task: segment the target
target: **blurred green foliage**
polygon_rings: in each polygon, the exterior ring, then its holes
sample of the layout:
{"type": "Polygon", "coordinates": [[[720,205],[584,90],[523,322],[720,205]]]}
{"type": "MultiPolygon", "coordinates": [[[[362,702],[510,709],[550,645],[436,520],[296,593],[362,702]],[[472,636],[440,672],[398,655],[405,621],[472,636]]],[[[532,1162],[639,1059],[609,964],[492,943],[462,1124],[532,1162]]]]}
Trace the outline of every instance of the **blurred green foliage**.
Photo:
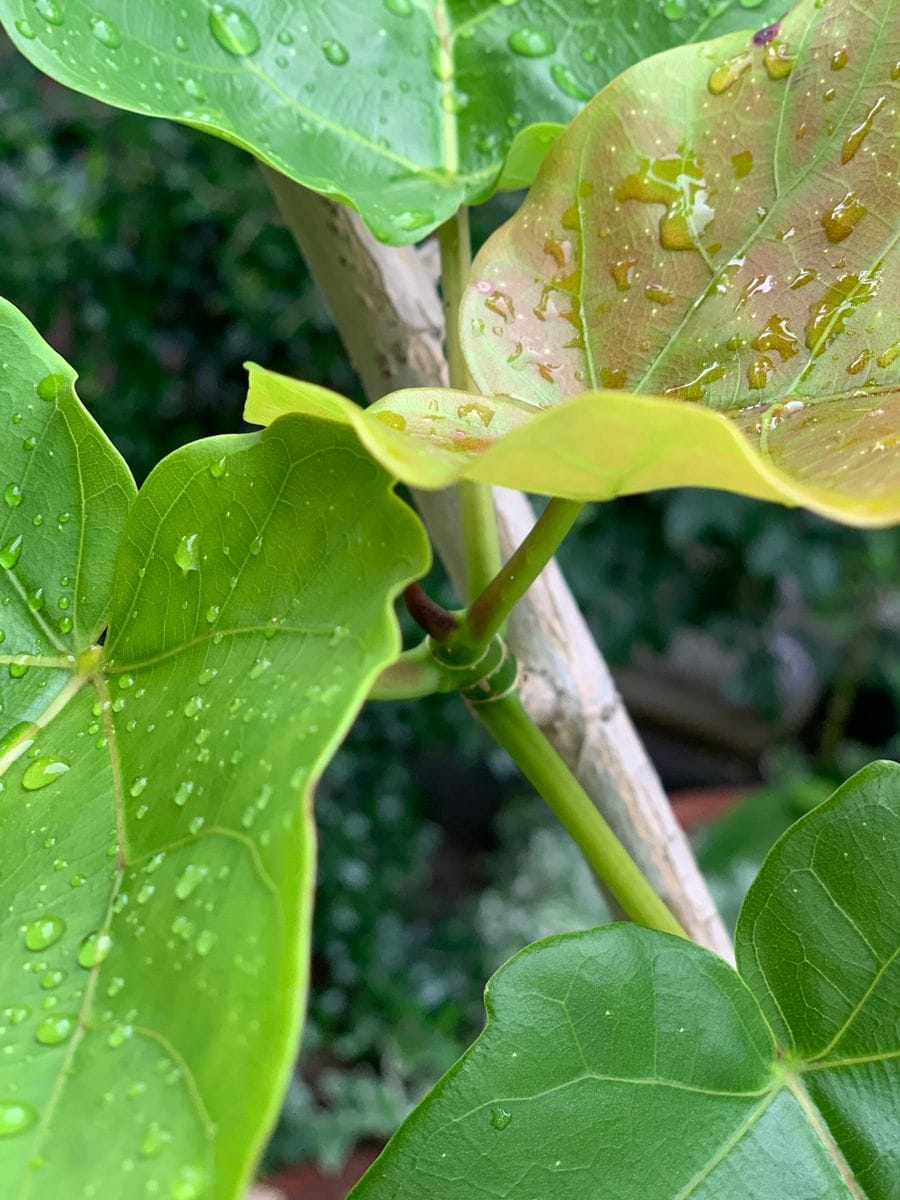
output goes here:
{"type": "MultiPolygon", "coordinates": [[[[357,396],[357,384],[333,327],[251,161],[235,148],[180,127],[116,112],[57,88],[16,57],[0,37],[0,292],[23,310],[81,373],[80,394],[141,478],[171,448],[200,436],[240,429],[246,358],[357,396]]],[[[335,1167],[359,1137],[383,1137],[468,1042],[480,1023],[482,982],[511,951],[545,933],[600,922],[604,913],[585,868],[563,834],[522,797],[506,762],[451,696],[416,704],[367,708],[319,791],[320,867],[311,1007],[302,1065],[269,1153],[272,1162],[309,1156],[335,1167]]],[[[844,775],[879,752],[893,755],[899,679],[898,541],[894,533],[860,533],[799,513],[720,494],[686,491],[591,507],[562,553],[564,566],[606,653],[615,664],[648,647],[663,654],[681,629],[701,630],[734,666],[713,684],[718,696],[772,722],[763,769],[774,776],[802,776],[815,758],[844,775]],[[792,671],[804,675],[806,714],[791,712],[800,692],[792,671]]],[[[743,859],[770,844],[796,809],[783,795],[736,818],[705,856],[731,909],[739,900],[743,859]]],[[[508,212],[508,197],[473,214],[481,238],[508,212]]]]}

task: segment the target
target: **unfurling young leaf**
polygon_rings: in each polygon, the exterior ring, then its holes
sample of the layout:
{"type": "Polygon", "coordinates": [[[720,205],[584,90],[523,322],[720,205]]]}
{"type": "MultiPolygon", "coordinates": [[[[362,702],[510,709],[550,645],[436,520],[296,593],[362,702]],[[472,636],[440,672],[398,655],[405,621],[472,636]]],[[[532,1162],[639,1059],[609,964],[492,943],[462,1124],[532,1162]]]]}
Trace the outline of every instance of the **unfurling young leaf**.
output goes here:
{"type": "MultiPolygon", "coordinates": [[[[898,0],[804,0],[781,22],[752,39],[740,33],[706,45],[682,47],[636,65],[603,91],[559,138],[520,212],[487,243],[476,261],[462,316],[462,339],[481,398],[425,391],[385,398],[364,419],[367,442],[400,477],[427,487],[463,477],[583,500],[683,485],[716,487],[795,504],[859,525],[888,524],[900,518],[898,386],[900,382],[898,124],[898,0]]],[[[292,407],[285,380],[266,385],[258,376],[250,397],[250,418],[292,407]]],[[[310,407],[310,397],[297,394],[293,408],[310,407]]]]}
{"type": "Polygon", "coordinates": [[[900,991],[900,895],[891,884],[900,874],[900,766],[881,762],[865,769],[789,831],[773,848],[744,904],[737,930],[738,974],[711,953],[671,937],[629,925],[554,937],[520,952],[487,985],[487,1030],[408,1120],[352,1194],[352,1200],[470,1200],[509,1196],[521,1200],[593,1200],[606,1195],[631,1200],[894,1200],[900,1173],[898,998],[900,991]]]}
{"type": "Polygon", "coordinates": [[[0,922],[0,1195],[25,1199],[158,1196],[173,1200],[232,1200],[239,1196],[275,1114],[294,1055],[307,976],[315,846],[310,793],[379,670],[396,656],[400,641],[390,602],[400,588],[427,568],[427,550],[417,518],[391,493],[391,481],[344,430],[292,417],[259,436],[222,437],[185,447],[159,465],[136,498],[126,467],[74,397],[74,374],[14,308],[0,302],[0,460],[4,501],[0,502],[0,922]]]}
{"type": "Polygon", "coordinates": [[[0,0],[0,19],[21,52],[54,79],[105,102],[150,115],[170,117],[235,142],[286,175],[315,190],[344,200],[358,209],[378,238],[395,243],[417,241],[464,203],[485,199],[497,186],[510,146],[516,145],[503,186],[527,186],[554,136],[604,84],[641,56],[779,15],[781,0],[758,0],[751,15],[738,0],[533,0],[465,0],[301,0],[166,4],[107,0],[100,8],[83,0],[0,0]]]}

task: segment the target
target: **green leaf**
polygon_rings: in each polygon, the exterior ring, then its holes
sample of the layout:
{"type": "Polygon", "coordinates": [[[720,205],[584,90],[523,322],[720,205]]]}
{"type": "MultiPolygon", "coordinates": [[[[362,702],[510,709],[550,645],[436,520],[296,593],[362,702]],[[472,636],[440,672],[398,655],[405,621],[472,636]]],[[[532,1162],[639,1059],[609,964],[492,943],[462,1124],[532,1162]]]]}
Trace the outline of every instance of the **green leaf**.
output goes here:
{"type": "Polygon", "coordinates": [[[22,1200],[54,1196],[157,1195],[175,1200],[234,1200],[242,1190],[273,1118],[293,1060],[307,979],[315,839],[311,811],[311,790],[380,670],[396,658],[400,639],[390,604],[398,589],[427,568],[427,548],[418,519],[391,493],[391,481],[347,431],[291,417],[261,435],[213,438],[178,450],[154,471],[136,499],[124,466],[75,399],[72,373],[12,307],[0,308],[0,411],[3,477],[19,488],[4,514],[3,551],[0,699],[4,721],[0,760],[0,1005],[0,1193],[22,1200]]]}
{"type": "MultiPolygon", "coordinates": [[[[891,298],[900,286],[900,204],[892,165],[897,157],[897,53],[887,32],[898,13],[898,1],[803,0],[769,45],[751,47],[744,35],[675,50],[636,66],[607,88],[558,139],[521,211],[486,244],[478,258],[462,311],[462,337],[481,398],[431,391],[398,394],[381,400],[366,420],[368,445],[400,479],[435,488],[464,477],[583,501],[683,485],[714,487],[806,507],[852,524],[879,526],[899,520],[900,319],[891,298]],[[721,92],[719,68],[734,61],[732,83],[721,92]]],[[[256,381],[248,411],[255,420],[269,412],[310,407],[310,394],[256,381]]],[[[355,416],[331,404],[335,415],[362,428],[355,416]]]]}
{"type": "Polygon", "coordinates": [[[581,495],[592,467],[602,491],[620,468],[619,491],[701,483],[799,503],[858,524],[884,524],[900,518],[896,426],[900,409],[900,320],[891,298],[900,286],[900,203],[892,170],[897,148],[897,0],[804,0],[785,19],[773,41],[753,46],[740,34],[702,47],[684,47],[637,66],[604,91],[557,141],[523,209],[483,248],[460,318],[470,371],[484,393],[509,393],[542,408],[555,407],[589,389],[606,389],[541,429],[542,439],[559,438],[559,458],[567,458],[580,440],[568,492],[581,495]],[[682,406],[679,425],[668,408],[634,404],[634,393],[668,397],[682,406]]]}
{"type": "Polygon", "coordinates": [[[694,848],[698,863],[718,909],[729,928],[733,930],[748,889],[774,843],[796,820],[828,797],[835,782],[819,774],[792,778],[752,791],[723,816],[702,827],[694,841],[694,848]]]}
{"type": "Polygon", "coordinates": [[[352,1194],[353,1200],[449,1200],[512,1196],[519,1200],[593,1200],[602,1195],[624,1200],[851,1200],[895,1198],[900,1152],[895,1102],[900,1079],[897,1013],[900,896],[893,884],[900,869],[900,766],[883,762],[865,769],[788,832],[773,849],[746,901],[736,936],[741,976],[705,950],[662,934],[622,925],[549,939],[519,953],[487,985],[487,1030],[408,1120],[352,1194]]]}
{"type": "Polygon", "coordinates": [[[563,126],[600,87],[640,57],[695,38],[767,21],[779,13],[780,0],[665,0],[517,0],[294,0],[140,5],[108,0],[99,8],[82,0],[0,0],[0,19],[22,53],[53,78],[106,103],[191,124],[242,146],[271,166],[314,190],[338,197],[358,209],[378,238],[397,243],[416,241],[454,213],[461,203],[484,199],[495,189],[513,138],[522,138],[507,186],[529,183],[548,143],[542,133],[532,137],[532,124],[563,126]]]}

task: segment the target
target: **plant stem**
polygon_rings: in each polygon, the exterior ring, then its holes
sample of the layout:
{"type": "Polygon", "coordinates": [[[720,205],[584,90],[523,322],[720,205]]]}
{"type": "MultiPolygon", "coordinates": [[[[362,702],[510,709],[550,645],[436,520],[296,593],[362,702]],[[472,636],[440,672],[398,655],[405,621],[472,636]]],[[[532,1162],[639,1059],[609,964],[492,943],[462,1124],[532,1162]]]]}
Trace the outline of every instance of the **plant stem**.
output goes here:
{"type": "Polygon", "coordinates": [[[500,631],[508,615],[529,589],[553,556],[573,525],[583,507],[581,502],[555,498],[550,500],[529,534],[494,578],[472,604],[458,639],[474,646],[485,645],[500,631]]]}
{"type": "Polygon", "coordinates": [[[510,755],[524,775],[533,785],[579,847],[586,861],[629,918],[639,924],[682,937],[688,936],[667,906],[659,897],[581,786],[540,730],[532,721],[515,693],[491,702],[472,706],[477,715],[495,739],[510,755]]]}
{"type": "MultiPolygon", "coordinates": [[[[441,262],[442,288],[450,387],[464,391],[473,391],[474,387],[466,366],[459,335],[459,308],[471,265],[471,247],[467,207],[461,206],[455,215],[438,229],[441,262]]],[[[465,552],[468,599],[472,600],[484,590],[500,569],[501,559],[495,512],[490,486],[463,480],[459,485],[461,521],[465,552]]]]}

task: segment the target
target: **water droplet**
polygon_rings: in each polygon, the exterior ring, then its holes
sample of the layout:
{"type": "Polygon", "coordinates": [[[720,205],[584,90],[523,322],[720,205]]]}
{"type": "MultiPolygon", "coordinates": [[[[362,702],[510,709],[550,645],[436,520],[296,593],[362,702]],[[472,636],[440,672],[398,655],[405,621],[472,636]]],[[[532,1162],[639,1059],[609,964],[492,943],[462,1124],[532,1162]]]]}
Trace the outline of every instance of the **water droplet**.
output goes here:
{"type": "Polygon", "coordinates": [[[166,1144],[171,1141],[171,1134],[154,1121],[149,1127],[140,1145],[140,1154],[144,1157],[155,1157],[166,1144]]]}
{"type": "Polygon", "coordinates": [[[113,50],[119,48],[122,43],[121,35],[117,27],[109,20],[101,16],[92,16],[90,20],[91,31],[94,37],[106,47],[113,50]]]}
{"type": "Polygon", "coordinates": [[[713,362],[702,370],[691,380],[683,384],[671,387],[665,389],[664,394],[680,400],[692,402],[702,401],[705,397],[705,389],[711,383],[725,376],[725,368],[717,362],[713,362]]]}
{"type": "Polygon", "coordinates": [[[25,656],[18,656],[8,664],[8,673],[11,678],[16,679],[21,679],[27,674],[29,667],[25,656]]]}
{"type": "Polygon", "coordinates": [[[767,44],[764,53],[764,60],[765,68],[770,79],[776,81],[786,78],[792,71],[796,60],[794,56],[789,53],[786,44],[775,39],[767,44]]]}
{"type": "Polygon", "coordinates": [[[33,40],[36,35],[35,31],[31,25],[27,20],[23,19],[15,22],[15,27],[21,36],[27,40],[33,40]]]}
{"type": "Polygon", "coordinates": [[[619,390],[624,388],[627,384],[627,373],[623,369],[604,366],[600,368],[599,379],[602,387],[609,390],[619,390]]]}
{"type": "Polygon", "coordinates": [[[129,789],[129,794],[135,798],[141,795],[147,787],[148,781],[147,777],[139,776],[134,779],[129,789]]]}
{"type": "Polygon", "coordinates": [[[195,946],[197,952],[201,957],[205,957],[210,951],[215,941],[215,934],[209,930],[203,930],[198,936],[195,946]]]}
{"type": "Polygon", "coordinates": [[[535,58],[544,57],[552,53],[556,47],[554,40],[549,33],[532,26],[525,26],[514,31],[509,35],[508,42],[510,49],[515,53],[524,57],[535,58]]]}
{"type": "Polygon", "coordinates": [[[12,1025],[16,1026],[25,1022],[31,1014],[31,1009],[25,1005],[15,1005],[4,1009],[1,1016],[12,1025]]]}
{"type": "Polygon", "coordinates": [[[257,658],[254,663],[249,672],[249,678],[252,680],[259,678],[266,670],[270,668],[272,664],[270,660],[263,658],[257,658]]]}
{"type": "Polygon", "coordinates": [[[413,12],[414,8],[412,0],[384,0],[384,6],[388,12],[394,15],[402,17],[410,16],[413,12]]]}
{"type": "Polygon", "coordinates": [[[201,696],[191,696],[184,707],[184,715],[190,718],[195,717],[199,712],[203,710],[205,706],[201,696]]]}
{"type": "Polygon", "coordinates": [[[880,96],[870,108],[862,122],[852,130],[845,140],[842,147],[842,163],[845,165],[853,160],[872,128],[874,120],[886,102],[886,96],[880,96]]]}
{"type": "Polygon", "coordinates": [[[7,505],[12,508],[18,507],[24,499],[22,491],[18,484],[10,484],[6,489],[4,493],[4,498],[7,505]]]}
{"type": "Polygon", "coordinates": [[[207,623],[212,624],[218,619],[221,611],[220,606],[216,605],[212,605],[207,610],[205,615],[207,623]]]}
{"type": "Polygon", "coordinates": [[[554,82],[563,93],[577,100],[584,101],[591,100],[594,91],[580,83],[571,69],[562,64],[554,64],[551,68],[550,74],[554,82]]]}
{"type": "Polygon", "coordinates": [[[609,264],[609,272],[616,284],[618,290],[624,292],[630,289],[637,259],[633,258],[625,258],[609,264]]]}
{"type": "Polygon", "coordinates": [[[54,402],[69,392],[69,383],[65,376],[60,374],[50,374],[40,380],[36,387],[37,397],[46,402],[54,402]]]}
{"type": "Polygon", "coordinates": [[[745,53],[727,60],[715,68],[708,77],[708,90],[714,95],[720,95],[729,90],[752,64],[752,55],[745,53]]]}
{"type": "Polygon", "coordinates": [[[657,159],[640,158],[637,172],[626,177],[616,190],[616,199],[620,201],[633,200],[644,203],[665,205],[667,211],[659,221],[659,240],[662,248],[672,250],[697,250],[696,239],[714,218],[714,211],[708,203],[708,190],[701,165],[690,152],[680,155],[657,159]]]}
{"type": "Polygon", "coordinates": [[[64,21],[63,13],[58,4],[53,0],[34,0],[34,6],[37,12],[48,24],[56,26],[61,26],[64,21]]]}
{"type": "Polygon", "coordinates": [[[826,287],[820,300],[810,305],[805,341],[807,348],[815,355],[821,354],[834,339],[842,333],[847,321],[859,305],[872,299],[877,290],[878,273],[874,271],[870,273],[844,275],[826,287]]]}
{"type": "Polygon", "coordinates": [[[803,287],[814,281],[817,277],[818,272],[812,268],[801,269],[788,286],[793,290],[798,290],[803,287]]]}
{"type": "Polygon", "coordinates": [[[0,1137],[9,1137],[22,1133],[31,1127],[37,1120],[37,1113],[31,1106],[19,1101],[0,1101],[0,1137]]]}
{"type": "Polygon", "coordinates": [[[406,232],[412,232],[433,224],[435,217],[433,210],[414,209],[401,211],[396,217],[394,223],[399,230],[406,232]]]}
{"type": "Polygon", "coordinates": [[[83,939],[80,945],[77,957],[79,965],[86,969],[91,969],[100,965],[107,957],[113,945],[113,941],[109,934],[103,931],[95,931],[83,939]]]}
{"type": "Polygon", "coordinates": [[[219,479],[225,475],[227,458],[223,456],[223,457],[217,460],[210,465],[209,470],[210,475],[214,478],[219,479]]]}
{"type": "Polygon", "coordinates": [[[498,1106],[491,1109],[490,1114],[490,1123],[493,1128],[500,1131],[505,1130],[510,1124],[512,1117],[511,1113],[506,1109],[498,1106]]]}
{"type": "Polygon", "coordinates": [[[62,1044],[70,1038],[77,1025],[77,1014],[53,1014],[40,1022],[35,1031],[35,1040],[42,1045],[49,1046],[56,1046],[62,1044]]]}
{"type": "Polygon", "coordinates": [[[345,65],[349,60],[350,56],[348,51],[342,43],[333,39],[327,39],[322,44],[321,49],[327,61],[332,65],[339,66],[345,65]]]}
{"type": "Polygon", "coordinates": [[[731,160],[735,179],[745,178],[751,172],[753,165],[753,153],[749,150],[745,150],[732,155],[731,160]]]}
{"type": "Polygon", "coordinates": [[[183,781],[179,786],[173,798],[175,804],[179,807],[183,807],[195,789],[193,782],[187,781],[183,781]]]}
{"type": "Polygon", "coordinates": [[[199,570],[200,564],[198,538],[197,532],[182,536],[174,553],[174,560],[184,574],[199,570]]]}
{"type": "Polygon", "coordinates": [[[688,0],[667,0],[663,7],[663,13],[666,18],[671,21],[679,20],[687,14],[688,8],[688,0]]]}
{"type": "Polygon", "coordinates": [[[838,71],[844,68],[848,62],[849,58],[846,48],[841,48],[834,52],[831,58],[831,70],[838,71]]]}
{"type": "Polygon", "coordinates": [[[767,355],[760,355],[747,366],[747,377],[749,387],[754,390],[759,390],[766,387],[770,376],[774,370],[774,363],[767,355]]]}
{"type": "Polygon", "coordinates": [[[67,976],[67,972],[60,969],[54,969],[45,973],[41,980],[41,988],[46,991],[53,990],[59,986],[64,981],[67,976]]]}
{"type": "Polygon", "coordinates": [[[891,346],[877,357],[877,365],[882,368],[885,368],[892,364],[900,355],[900,341],[891,346]]]}
{"type": "Polygon", "coordinates": [[[22,785],[26,790],[33,791],[39,790],[52,784],[70,769],[70,765],[65,759],[49,756],[44,756],[36,759],[27,766],[22,778],[22,785]]]}
{"type": "Polygon", "coordinates": [[[787,319],[777,315],[772,315],[769,319],[765,329],[750,342],[751,346],[758,351],[778,353],[783,363],[796,355],[798,343],[797,339],[790,329],[787,319]]]}
{"type": "Polygon", "coordinates": [[[201,83],[191,77],[186,77],[181,80],[181,85],[187,95],[199,103],[204,102],[207,98],[206,92],[201,83]]]}
{"type": "Polygon", "coordinates": [[[182,873],[175,886],[175,895],[180,900],[187,899],[208,874],[207,867],[189,864],[182,873]]]}
{"type": "Polygon", "coordinates": [[[675,297],[673,292],[659,283],[651,283],[645,287],[644,292],[645,297],[652,302],[664,305],[671,304],[675,297]]]}
{"type": "Polygon", "coordinates": [[[12,570],[18,563],[21,553],[23,542],[23,537],[20,533],[7,542],[0,551],[0,566],[8,570],[12,570]]]}
{"type": "Polygon", "coordinates": [[[206,1176],[204,1172],[194,1167],[186,1166],[181,1168],[172,1186],[172,1200],[200,1200],[206,1189],[206,1176]]]}
{"type": "Polygon", "coordinates": [[[872,352],[870,348],[865,348],[847,365],[846,370],[848,374],[853,375],[860,374],[872,359],[872,352]]]}
{"type": "Polygon", "coordinates": [[[821,218],[821,223],[830,242],[835,243],[841,242],[851,234],[858,223],[866,215],[867,210],[855,192],[850,192],[824,212],[821,218]]]}
{"type": "Polygon", "coordinates": [[[260,45],[259,33],[253,21],[241,8],[230,4],[214,3],[209,12],[209,27],[218,44],[227,52],[236,56],[249,56],[256,52],[260,45]]]}
{"type": "Polygon", "coordinates": [[[0,758],[2,758],[12,750],[21,748],[26,749],[32,744],[39,728],[31,722],[18,722],[7,731],[0,739],[0,758]]]}

